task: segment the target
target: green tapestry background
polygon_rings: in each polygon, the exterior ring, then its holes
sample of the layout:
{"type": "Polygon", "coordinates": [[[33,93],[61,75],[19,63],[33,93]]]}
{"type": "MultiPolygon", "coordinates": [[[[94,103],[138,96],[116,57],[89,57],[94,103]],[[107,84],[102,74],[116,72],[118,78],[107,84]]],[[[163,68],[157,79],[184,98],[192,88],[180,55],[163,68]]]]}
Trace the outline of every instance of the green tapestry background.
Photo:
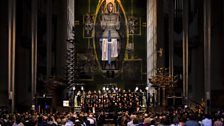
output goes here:
{"type": "MultiPolygon", "coordinates": [[[[130,34],[126,33],[124,34],[128,34],[129,40],[130,43],[134,43],[133,50],[130,54],[128,53],[127,57],[121,63],[119,74],[112,74],[103,73],[100,69],[99,64],[97,64],[96,56],[94,52],[94,35],[90,36],[85,36],[85,17],[87,13],[95,17],[96,8],[98,3],[98,0],[76,0],[75,3],[75,25],[76,23],[75,32],[75,40],[77,44],[78,60],[78,68],[79,76],[76,81],[77,82],[85,83],[87,88],[95,87],[100,88],[105,84],[111,84],[109,83],[117,84],[118,87],[129,89],[129,88],[133,88],[137,85],[141,84],[146,85],[147,78],[146,77],[147,66],[146,63],[147,48],[146,39],[146,6],[147,0],[121,0],[127,19],[131,19],[133,15],[136,20],[136,30],[134,34],[130,34]]],[[[127,52],[127,47],[124,51],[127,52]]],[[[122,25],[126,25],[123,22],[122,25]]]]}

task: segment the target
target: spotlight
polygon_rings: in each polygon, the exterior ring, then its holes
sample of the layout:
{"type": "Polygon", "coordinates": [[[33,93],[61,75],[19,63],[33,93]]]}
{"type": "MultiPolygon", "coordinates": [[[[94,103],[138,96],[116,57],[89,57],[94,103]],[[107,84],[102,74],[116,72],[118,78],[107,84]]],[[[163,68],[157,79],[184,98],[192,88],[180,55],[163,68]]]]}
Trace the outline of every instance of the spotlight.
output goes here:
{"type": "Polygon", "coordinates": [[[138,91],[138,87],[137,88],[136,86],[135,91],[138,91]]]}
{"type": "Polygon", "coordinates": [[[116,92],[118,89],[118,87],[115,87],[116,92]]]}
{"type": "Polygon", "coordinates": [[[72,89],[74,91],[76,89],[74,85],[72,89]]]}
{"type": "Polygon", "coordinates": [[[103,91],[105,91],[105,87],[103,87],[103,91]]]}
{"type": "Polygon", "coordinates": [[[148,90],[148,86],[146,86],[145,90],[149,91],[148,90]]]}
{"type": "Polygon", "coordinates": [[[82,92],[84,89],[84,87],[82,85],[81,88],[82,92]]]}
{"type": "Polygon", "coordinates": [[[108,91],[109,89],[107,86],[106,90],[108,91]]]}

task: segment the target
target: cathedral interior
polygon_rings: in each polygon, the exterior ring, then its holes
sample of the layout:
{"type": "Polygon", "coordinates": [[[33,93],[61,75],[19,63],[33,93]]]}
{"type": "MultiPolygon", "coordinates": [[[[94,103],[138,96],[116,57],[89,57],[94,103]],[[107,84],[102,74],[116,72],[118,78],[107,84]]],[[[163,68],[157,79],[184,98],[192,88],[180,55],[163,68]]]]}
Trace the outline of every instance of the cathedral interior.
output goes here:
{"type": "Polygon", "coordinates": [[[144,92],[151,107],[161,106],[168,107],[174,105],[191,105],[200,104],[201,100],[205,102],[206,111],[212,111],[224,107],[224,78],[222,77],[224,69],[224,58],[221,53],[224,48],[224,1],[220,0],[11,0],[5,1],[1,0],[0,5],[0,98],[0,107],[5,107],[12,111],[24,111],[39,103],[43,99],[49,99],[48,104],[54,107],[61,107],[64,100],[70,100],[74,98],[74,91],[80,90],[88,92],[92,92],[103,89],[106,90],[114,89],[129,90],[133,91],[138,89],[144,92]]]}

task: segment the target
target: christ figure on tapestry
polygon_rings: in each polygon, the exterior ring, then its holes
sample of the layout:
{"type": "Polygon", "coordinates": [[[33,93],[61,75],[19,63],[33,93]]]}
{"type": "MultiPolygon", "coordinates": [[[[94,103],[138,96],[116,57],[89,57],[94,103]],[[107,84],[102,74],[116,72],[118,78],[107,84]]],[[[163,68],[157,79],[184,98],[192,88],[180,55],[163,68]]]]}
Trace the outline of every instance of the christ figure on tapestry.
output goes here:
{"type": "Polygon", "coordinates": [[[119,13],[115,12],[115,8],[113,4],[114,3],[109,2],[106,6],[106,10],[102,13],[101,27],[103,29],[102,40],[101,38],[102,44],[101,43],[102,55],[102,59],[101,59],[106,70],[107,69],[115,69],[116,63],[116,59],[118,58],[120,50],[120,45],[119,41],[120,37],[118,31],[120,28],[120,26],[119,13]]]}

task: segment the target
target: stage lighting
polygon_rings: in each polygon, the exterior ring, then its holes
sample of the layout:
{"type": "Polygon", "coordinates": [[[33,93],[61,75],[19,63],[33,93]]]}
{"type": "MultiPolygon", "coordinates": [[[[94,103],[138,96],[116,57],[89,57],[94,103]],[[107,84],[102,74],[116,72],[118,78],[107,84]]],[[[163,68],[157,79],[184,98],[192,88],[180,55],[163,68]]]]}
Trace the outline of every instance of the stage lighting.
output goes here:
{"type": "Polygon", "coordinates": [[[136,86],[135,91],[138,91],[138,87],[137,88],[136,86]]]}
{"type": "Polygon", "coordinates": [[[148,88],[148,86],[144,89],[148,91],[149,86],[148,88]]]}

